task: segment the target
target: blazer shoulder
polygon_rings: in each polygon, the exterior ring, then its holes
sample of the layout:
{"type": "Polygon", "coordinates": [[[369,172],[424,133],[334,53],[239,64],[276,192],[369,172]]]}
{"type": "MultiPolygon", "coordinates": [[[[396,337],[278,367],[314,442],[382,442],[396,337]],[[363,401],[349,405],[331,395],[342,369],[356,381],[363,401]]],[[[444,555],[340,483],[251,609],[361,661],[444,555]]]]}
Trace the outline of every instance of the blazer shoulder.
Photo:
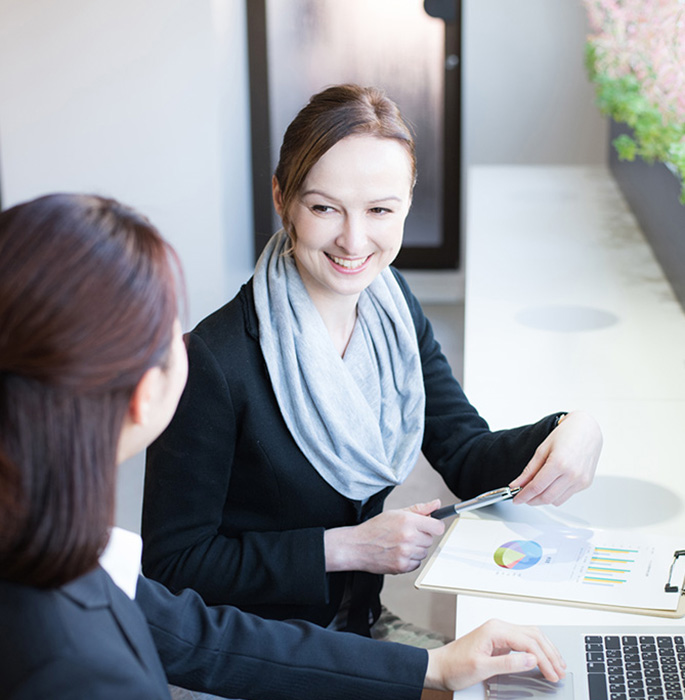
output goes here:
{"type": "Polygon", "coordinates": [[[0,615],[3,633],[0,637],[0,675],[4,689],[10,688],[19,697],[77,698],[85,696],[76,694],[75,687],[93,699],[114,698],[115,688],[130,684],[131,693],[127,698],[162,697],[157,691],[159,679],[138,670],[138,664],[127,661],[132,658],[128,646],[110,615],[110,606],[101,595],[101,586],[92,585],[93,591],[81,590],[76,596],[61,589],[45,590],[4,582],[0,586],[0,615]],[[137,687],[146,689],[149,693],[145,696],[135,693],[137,687]]]}
{"type": "Polygon", "coordinates": [[[242,286],[235,297],[201,321],[188,335],[200,337],[210,349],[226,347],[246,335],[254,339],[258,339],[258,321],[255,310],[252,283],[252,278],[242,286]]]}

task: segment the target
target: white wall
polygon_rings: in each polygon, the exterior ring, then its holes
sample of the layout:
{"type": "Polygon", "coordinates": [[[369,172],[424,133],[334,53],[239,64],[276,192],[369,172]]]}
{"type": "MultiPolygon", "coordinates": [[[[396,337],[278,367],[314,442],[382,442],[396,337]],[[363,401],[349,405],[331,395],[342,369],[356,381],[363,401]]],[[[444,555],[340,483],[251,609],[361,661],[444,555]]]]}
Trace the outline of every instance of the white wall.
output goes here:
{"type": "MultiPolygon", "coordinates": [[[[186,326],[190,326],[232,296],[252,270],[252,233],[246,38],[243,0],[0,0],[0,165],[4,207],[52,191],[90,191],[113,196],[145,212],[178,250],[185,270],[190,305],[186,326]]],[[[143,471],[142,455],[120,468],[116,523],[136,531],[139,527],[143,471]]]]}
{"type": "Polygon", "coordinates": [[[581,0],[463,0],[463,80],[464,142],[465,161],[469,164],[601,164],[606,163],[608,128],[594,103],[594,91],[588,80],[584,65],[584,47],[587,30],[585,10],[581,0]]]}
{"type": "Polygon", "coordinates": [[[59,0],[2,0],[0,7],[0,164],[5,206],[51,191],[92,191],[121,199],[145,212],[179,251],[188,278],[190,325],[216,307],[244,281],[252,268],[251,201],[245,21],[243,0],[59,0]]]}

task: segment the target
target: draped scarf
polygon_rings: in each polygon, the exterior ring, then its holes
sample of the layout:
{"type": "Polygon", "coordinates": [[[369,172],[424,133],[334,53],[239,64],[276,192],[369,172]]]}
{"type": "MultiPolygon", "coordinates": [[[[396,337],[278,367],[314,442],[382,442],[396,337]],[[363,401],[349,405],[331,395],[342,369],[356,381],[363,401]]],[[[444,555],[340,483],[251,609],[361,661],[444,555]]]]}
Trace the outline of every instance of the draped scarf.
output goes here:
{"type": "Polygon", "coordinates": [[[416,331],[406,300],[391,270],[386,268],[359,296],[355,326],[343,358],[336,350],[324,322],[306,290],[292,256],[285,251],[290,239],[282,229],[271,238],[255,266],[253,285],[261,348],[281,414],[296,444],[323,479],[346,498],[363,501],[384,488],[402,483],[414,466],[420,451],[424,429],[425,393],[416,331]]]}

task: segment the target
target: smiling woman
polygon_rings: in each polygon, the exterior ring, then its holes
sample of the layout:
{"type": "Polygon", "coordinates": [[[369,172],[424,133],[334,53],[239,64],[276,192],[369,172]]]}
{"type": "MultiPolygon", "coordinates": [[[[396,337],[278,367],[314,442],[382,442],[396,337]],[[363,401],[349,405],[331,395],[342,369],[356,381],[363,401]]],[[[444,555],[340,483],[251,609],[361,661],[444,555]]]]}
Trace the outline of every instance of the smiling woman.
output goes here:
{"type": "Polygon", "coordinates": [[[385,497],[410,474],[421,451],[455,494],[463,498],[517,481],[519,502],[560,503],[591,482],[601,444],[599,429],[592,418],[573,411],[558,427],[556,414],[531,425],[494,433],[467,400],[438,345],[429,322],[402,276],[390,266],[399,251],[416,176],[414,141],[395,104],[378,89],[340,84],[313,96],[286,131],[272,185],[274,205],[284,224],[264,248],[253,277],[232,301],[200,323],[188,336],[189,381],[171,425],[148,451],[143,518],[144,570],[175,590],[192,586],[209,602],[228,601],[266,618],[303,618],[323,626],[389,640],[397,630],[426,648],[443,643],[437,635],[401,624],[379,603],[383,575],[415,571],[445,524],[429,516],[440,504],[438,500],[383,512],[385,497]]]}
{"type": "Polygon", "coordinates": [[[303,184],[303,191],[291,204],[286,213],[277,177],[273,178],[273,194],[276,211],[288,223],[294,261],[303,283],[332,337],[340,354],[344,354],[355,324],[357,302],[361,293],[396,258],[401,246],[405,219],[409,211],[413,181],[411,161],[406,149],[395,140],[368,135],[352,135],[340,140],[312,167],[303,184]]]}

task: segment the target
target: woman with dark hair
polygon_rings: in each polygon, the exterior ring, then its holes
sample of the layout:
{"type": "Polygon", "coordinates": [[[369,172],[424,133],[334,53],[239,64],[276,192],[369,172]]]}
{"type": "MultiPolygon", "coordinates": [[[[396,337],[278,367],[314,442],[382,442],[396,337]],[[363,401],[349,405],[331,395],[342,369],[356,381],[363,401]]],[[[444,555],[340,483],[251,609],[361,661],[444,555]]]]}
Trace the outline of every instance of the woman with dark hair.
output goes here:
{"type": "MultiPolygon", "coordinates": [[[[412,571],[419,566],[433,540],[445,530],[442,522],[429,516],[440,504],[436,501],[383,513],[384,498],[410,473],[421,450],[455,494],[463,499],[508,484],[522,487],[515,501],[533,504],[560,503],[591,483],[601,447],[601,434],[594,419],[580,411],[548,416],[532,425],[493,433],[464,395],[434,337],[431,326],[403,277],[390,266],[399,251],[417,172],[413,138],[396,105],[378,89],[339,84],[314,96],[287,127],[273,181],[273,200],[284,227],[268,242],[252,277],[233,300],[200,323],[188,336],[190,378],[170,428],[148,449],[143,518],[144,572],[175,590],[192,586],[208,603],[229,603],[271,619],[301,618],[321,625],[386,639],[396,620],[379,605],[383,575],[412,571]]],[[[443,643],[419,631],[417,643],[431,645],[443,643]]]]}
{"type": "Polygon", "coordinates": [[[94,196],[50,195],[0,212],[0,700],[42,699],[147,700],[170,697],[166,680],[191,689],[250,698],[419,698],[421,686],[457,689],[494,674],[538,666],[551,681],[563,676],[563,665],[556,651],[537,630],[493,622],[440,650],[427,651],[328,632],[310,624],[266,621],[229,607],[208,608],[192,590],[175,596],[159,584],[139,576],[134,603],[98,564],[112,528],[116,465],[147,446],[164,429],[174,413],[187,376],[187,359],[177,314],[174,253],[145,218],[113,200],[94,196]],[[512,648],[529,653],[496,656],[512,648]]]}

